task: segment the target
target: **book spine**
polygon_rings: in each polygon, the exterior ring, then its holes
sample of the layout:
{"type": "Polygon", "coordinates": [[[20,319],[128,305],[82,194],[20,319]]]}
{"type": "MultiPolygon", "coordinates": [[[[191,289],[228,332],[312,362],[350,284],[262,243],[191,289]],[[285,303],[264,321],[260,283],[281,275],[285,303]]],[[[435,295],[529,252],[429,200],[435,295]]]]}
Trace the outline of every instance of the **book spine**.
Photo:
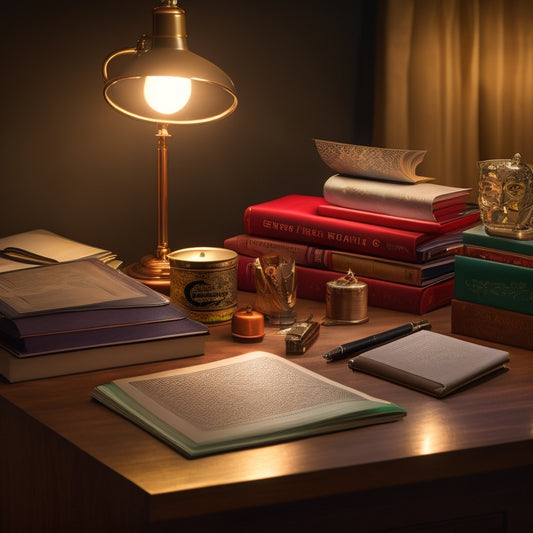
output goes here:
{"type": "Polygon", "coordinates": [[[529,256],[520,254],[487,248],[471,245],[464,245],[462,255],[469,257],[515,265],[533,269],[533,256],[529,256]]]}
{"type": "Polygon", "coordinates": [[[502,263],[464,256],[456,256],[455,275],[455,298],[457,299],[522,313],[533,315],[533,269],[502,263]]]}
{"type": "Polygon", "coordinates": [[[344,272],[350,270],[357,275],[368,277],[380,280],[406,284],[416,286],[420,286],[422,279],[421,269],[415,265],[411,266],[389,263],[368,257],[361,257],[349,254],[340,253],[333,251],[326,251],[327,263],[330,268],[337,271],[344,272]]]}
{"type": "Polygon", "coordinates": [[[350,270],[357,275],[378,279],[417,286],[421,285],[422,281],[421,265],[396,262],[392,260],[337,251],[301,244],[295,244],[277,240],[245,235],[238,235],[224,240],[224,247],[243,255],[259,257],[266,254],[287,255],[293,258],[298,265],[329,269],[338,272],[344,273],[350,270]]]}
{"type": "Polygon", "coordinates": [[[252,257],[261,257],[267,255],[274,255],[287,256],[293,258],[298,265],[311,266],[319,268],[327,268],[326,253],[325,249],[304,244],[295,243],[251,235],[241,234],[226,239],[224,242],[224,247],[237,253],[252,257]]]}
{"type": "MultiPolygon", "coordinates": [[[[454,292],[454,284],[452,279],[423,288],[358,276],[358,279],[368,285],[368,305],[417,314],[423,314],[443,306],[449,304],[454,292]]],[[[326,286],[327,282],[336,280],[342,277],[342,273],[301,266],[296,266],[297,294],[299,298],[321,301],[325,301],[326,295],[326,286]]],[[[254,258],[239,254],[238,273],[238,286],[240,290],[255,292],[254,267],[254,258]]]]}
{"type": "Polygon", "coordinates": [[[456,299],[452,299],[451,306],[451,325],[452,333],[528,349],[533,349],[533,316],[527,314],[514,312],[499,308],[456,299]]]}
{"type": "Polygon", "coordinates": [[[294,242],[310,244],[357,253],[366,253],[372,255],[406,261],[418,262],[416,246],[421,239],[422,234],[339,219],[330,218],[296,209],[270,209],[268,205],[257,205],[246,208],[244,215],[244,225],[246,233],[256,235],[294,242]]]}

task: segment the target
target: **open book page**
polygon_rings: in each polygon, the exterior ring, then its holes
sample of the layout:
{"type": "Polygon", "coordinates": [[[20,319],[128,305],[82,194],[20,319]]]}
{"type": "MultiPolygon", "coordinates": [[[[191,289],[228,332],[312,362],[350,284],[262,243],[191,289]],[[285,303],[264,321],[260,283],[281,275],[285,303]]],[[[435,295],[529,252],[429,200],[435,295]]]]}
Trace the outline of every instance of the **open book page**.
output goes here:
{"type": "Polygon", "coordinates": [[[31,269],[25,269],[0,273],[0,313],[9,318],[28,315],[77,309],[86,309],[149,305],[162,305],[170,302],[167,298],[95,259],[90,259],[63,263],[58,263],[31,269]]]}
{"type": "MultiPolygon", "coordinates": [[[[0,250],[18,249],[59,262],[63,262],[89,258],[97,258],[107,263],[115,259],[116,255],[107,250],[77,242],[43,229],[39,229],[0,238],[0,250]]],[[[11,260],[4,257],[0,257],[0,272],[28,268],[35,265],[11,260]]]]}
{"type": "Polygon", "coordinates": [[[436,222],[435,210],[440,206],[456,204],[463,207],[471,189],[446,186],[433,183],[422,183],[410,186],[397,183],[390,183],[347,176],[336,174],[327,179],[323,187],[323,195],[325,200],[331,204],[347,208],[380,213],[398,217],[436,222]]]}
{"type": "Polygon", "coordinates": [[[480,345],[452,337],[425,330],[422,330],[392,342],[370,350],[349,360],[350,368],[384,378],[438,397],[443,397],[466,385],[502,368],[509,360],[509,352],[480,345]]]}
{"type": "Polygon", "coordinates": [[[135,422],[189,457],[286,440],[393,420],[405,415],[405,411],[394,404],[374,398],[321,376],[279,356],[258,351],[212,363],[134,378],[120,380],[96,388],[92,393],[95,398],[135,422]]]}
{"type": "Polygon", "coordinates": [[[314,139],[319,154],[322,159],[331,169],[340,174],[380,180],[414,183],[430,181],[434,179],[416,175],[416,168],[425,157],[426,151],[393,149],[357,145],[314,139]]]}

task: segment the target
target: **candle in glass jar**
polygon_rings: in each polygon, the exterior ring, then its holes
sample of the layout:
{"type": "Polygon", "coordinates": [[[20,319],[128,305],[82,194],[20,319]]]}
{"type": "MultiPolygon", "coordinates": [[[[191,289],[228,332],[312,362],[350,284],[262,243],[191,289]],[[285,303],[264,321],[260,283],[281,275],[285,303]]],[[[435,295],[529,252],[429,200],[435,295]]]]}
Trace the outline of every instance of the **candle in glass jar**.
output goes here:
{"type": "Polygon", "coordinates": [[[230,321],[237,307],[237,253],[229,249],[208,247],[196,247],[183,249],[170,253],[168,257],[170,264],[170,299],[181,307],[189,318],[208,324],[230,321]]]}

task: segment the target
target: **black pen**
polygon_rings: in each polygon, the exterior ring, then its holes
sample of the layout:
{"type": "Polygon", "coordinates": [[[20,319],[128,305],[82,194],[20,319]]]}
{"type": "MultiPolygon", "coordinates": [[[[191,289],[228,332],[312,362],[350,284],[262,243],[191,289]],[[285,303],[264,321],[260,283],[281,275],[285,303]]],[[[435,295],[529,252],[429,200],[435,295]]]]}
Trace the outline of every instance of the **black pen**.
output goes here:
{"type": "Polygon", "coordinates": [[[344,344],[326,353],[323,357],[329,362],[337,361],[386,343],[414,332],[423,329],[430,329],[431,325],[426,319],[418,322],[413,322],[394,328],[390,330],[355,341],[344,344]]]}

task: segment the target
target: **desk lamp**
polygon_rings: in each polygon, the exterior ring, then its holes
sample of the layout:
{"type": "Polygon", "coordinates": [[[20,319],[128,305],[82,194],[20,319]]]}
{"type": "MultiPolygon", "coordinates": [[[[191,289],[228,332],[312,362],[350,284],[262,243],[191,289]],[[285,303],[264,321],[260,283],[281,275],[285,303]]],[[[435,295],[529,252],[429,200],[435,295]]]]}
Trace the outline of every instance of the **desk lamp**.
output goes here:
{"type": "Polygon", "coordinates": [[[168,241],[168,222],[167,140],[169,124],[186,125],[213,121],[226,117],[234,111],[237,105],[237,99],[233,83],[229,77],[214,64],[188,50],[184,11],[177,6],[178,0],[160,0],[163,5],[153,8],[153,31],[151,36],[144,34],[138,39],[136,47],[119,50],[109,55],[103,64],[104,88],[104,97],[109,104],[121,113],[139,120],[157,124],[158,182],[158,237],[157,248],[153,254],[143,256],[139,262],[124,268],[125,273],[160,291],[169,293],[169,263],[166,255],[170,252],[168,241]]]}

